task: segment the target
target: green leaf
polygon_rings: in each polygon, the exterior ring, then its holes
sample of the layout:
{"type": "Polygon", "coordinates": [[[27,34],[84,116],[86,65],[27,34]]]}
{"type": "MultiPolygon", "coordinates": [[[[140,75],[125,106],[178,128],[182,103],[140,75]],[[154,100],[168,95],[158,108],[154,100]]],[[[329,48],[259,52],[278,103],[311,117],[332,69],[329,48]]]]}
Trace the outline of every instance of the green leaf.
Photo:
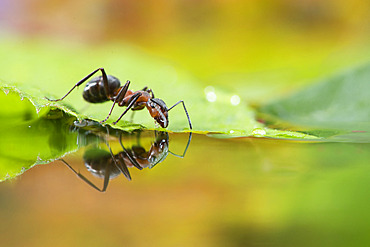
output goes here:
{"type": "MultiPolygon", "coordinates": [[[[338,139],[365,142],[370,142],[370,63],[357,68],[352,69],[334,77],[325,80],[283,99],[262,106],[259,110],[262,114],[267,114],[275,118],[272,122],[275,124],[280,121],[287,122],[300,127],[307,133],[323,137],[332,137],[338,139]]],[[[263,117],[268,119],[268,115],[263,117]]]]}
{"type": "MultiPolygon", "coordinates": [[[[70,45],[61,45],[39,41],[35,42],[21,42],[12,40],[1,44],[3,48],[1,53],[2,59],[0,65],[7,73],[2,76],[2,88],[6,90],[12,90],[19,93],[23,97],[28,97],[38,111],[42,109],[58,108],[81,119],[85,118],[100,121],[106,117],[113,102],[101,104],[89,104],[82,99],[82,87],[72,92],[65,100],[58,102],[49,102],[43,97],[60,98],[77,82],[95,69],[103,66],[108,74],[112,74],[121,79],[122,85],[127,79],[131,79],[131,89],[139,90],[145,86],[152,88],[156,97],[162,98],[170,106],[183,99],[193,124],[193,131],[200,133],[221,133],[231,136],[251,136],[287,138],[314,138],[316,137],[294,132],[270,130],[255,120],[254,111],[237,95],[220,88],[203,88],[197,79],[182,71],[176,70],[167,63],[158,58],[151,57],[120,43],[94,47],[77,47],[70,45]]],[[[136,112],[132,124],[130,120],[130,113],[122,119],[116,127],[126,130],[144,127],[151,129],[155,128],[154,121],[149,115],[147,110],[136,112]]],[[[169,112],[169,131],[187,131],[189,127],[185,113],[180,104],[169,112]]],[[[122,108],[116,107],[107,123],[109,124],[116,120],[122,113],[122,108]]]]}

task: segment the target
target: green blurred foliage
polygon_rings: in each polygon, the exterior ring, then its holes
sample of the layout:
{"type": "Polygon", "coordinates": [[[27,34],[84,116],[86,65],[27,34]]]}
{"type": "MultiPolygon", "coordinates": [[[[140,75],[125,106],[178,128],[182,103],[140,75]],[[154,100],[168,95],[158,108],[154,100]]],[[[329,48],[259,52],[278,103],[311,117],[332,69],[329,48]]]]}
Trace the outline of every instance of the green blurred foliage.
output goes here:
{"type": "Polygon", "coordinates": [[[369,141],[370,123],[370,65],[366,64],[361,67],[350,69],[338,75],[311,86],[280,100],[274,101],[260,107],[259,111],[264,114],[268,114],[267,119],[270,115],[276,118],[271,122],[283,121],[300,126],[308,132],[321,136],[327,136],[338,134],[334,131],[347,133],[342,138],[354,141],[369,141]]]}
{"type": "Polygon", "coordinates": [[[343,68],[367,61],[370,54],[369,45],[369,2],[364,0],[333,0],[323,1],[317,0],[303,1],[281,0],[277,1],[267,0],[263,1],[253,0],[249,1],[237,0],[230,1],[210,0],[195,1],[181,0],[176,1],[152,0],[143,2],[130,0],[56,1],[35,0],[22,2],[22,7],[3,4],[3,24],[7,30],[29,36],[40,36],[63,41],[71,41],[83,44],[104,44],[111,42],[127,42],[145,51],[173,62],[174,66],[187,71],[200,80],[196,82],[205,85],[221,85],[240,94],[244,98],[257,101],[276,96],[276,92],[282,93],[290,91],[319,77],[324,77],[343,68]]]}

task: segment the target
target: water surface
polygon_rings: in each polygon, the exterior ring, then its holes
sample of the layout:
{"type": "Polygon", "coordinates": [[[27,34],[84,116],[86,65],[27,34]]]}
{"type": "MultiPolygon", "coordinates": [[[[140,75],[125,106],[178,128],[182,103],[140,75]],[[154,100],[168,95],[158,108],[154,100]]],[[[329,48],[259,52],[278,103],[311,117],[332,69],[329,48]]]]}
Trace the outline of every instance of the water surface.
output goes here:
{"type": "MultiPolygon", "coordinates": [[[[0,184],[0,235],[3,246],[146,246],[150,245],[161,246],[365,246],[370,243],[369,178],[370,144],[304,142],[251,138],[220,139],[194,134],[184,159],[169,153],[182,154],[188,141],[189,134],[168,134],[168,149],[164,158],[151,169],[149,165],[140,170],[126,162],[131,181],[122,172],[112,176],[105,192],[99,192],[78,176],[63,161],[57,160],[49,164],[35,166],[18,177],[0,184]]],[[[84,157],[89,150],[99,149],[109,153],[109,146],[115,155],[123,151],[116,133],[102,139],[98,135],[75,132],[70,132],[80,148],[62,158],[67,164],[101,189],[105,179],[95,177],[86,167],[84,157]]],[[[146,132],[139,138],[135,133],[122,138],[126,150],[148,152],[155,141],[155,132],[146,132]]],[[[51,138],[48,143],[56,149],[62,136],[56,135],[55,139],[51,138]]],[[[58,145],[65,150],[65,145],[58,145]]]]}

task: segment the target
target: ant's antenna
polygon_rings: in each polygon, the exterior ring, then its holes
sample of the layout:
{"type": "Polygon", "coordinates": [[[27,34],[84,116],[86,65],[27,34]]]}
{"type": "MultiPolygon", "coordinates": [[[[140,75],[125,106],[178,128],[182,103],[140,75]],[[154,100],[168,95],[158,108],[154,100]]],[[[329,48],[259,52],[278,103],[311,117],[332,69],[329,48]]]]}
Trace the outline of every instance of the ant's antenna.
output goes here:
{"type": "Polygon", "coordinates": [[[179,101],[169,108],[168,111],[169,111],[180,103],[182,103],[183,107],[187,117],[190,129],[192,129],[192,126],[189,115],[186,108],[183,100],[181,100],[179,101]]]}

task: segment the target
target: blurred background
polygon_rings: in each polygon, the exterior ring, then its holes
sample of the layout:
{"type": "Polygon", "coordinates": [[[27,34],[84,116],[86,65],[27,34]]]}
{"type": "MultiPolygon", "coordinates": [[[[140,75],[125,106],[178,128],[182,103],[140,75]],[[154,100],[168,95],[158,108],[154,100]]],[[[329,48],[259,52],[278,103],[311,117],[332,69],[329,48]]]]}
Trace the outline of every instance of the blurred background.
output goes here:
{"type": "Polygon", "coordinates": [[[357,65],[368,60],[370,53],[368,47],[370,43],[370,3],[365,0],[346,1],[342,0],[281,0],[277,1],[267,0],[260,1],[254,0],[245,1],[239,0],[178,0],[172,1],[154,0],[142,1],[122,0],[62,1],[30,0],[24,1],[0,0],[0,26],[3,36],[16,34],[21,39],[25,37],[43,38],[60,42],[72,42],[87,45],[103,46],[108,43],[117,42],[134,47],[152,55],[166,59],[173,67],[185,69],[206,85],[218,85],[234,91],[238,91],[241,96],[251,101],[258,101],[270,99],[280,93],[293,90],[307,83],[347,67],[357,65]]]}
{"type": "MultiPolygon", "coordinates": [[[[133,181],[129,182],[121,176],[111,182],[105,194],[98,193],[83,182],[58,161],[48,165],[36,166],[15,179],[0,183],[0,246],[117,246],[121,245],[138,246],[158,245],[169,246],[368,246],[369,240],[369,145],[365,143],[307,143],[249,138],[217,139],[195,134],[185,159],[170,156],[153,170],[132,171],[133,181]]],[[[51,58],[42,54],[44,61],[37,61],[39,49],[23,58],[23,50],[13,56],[6,54],[20,46],[33,49],[32,42],[50,43],[49,50],[73,46],[72,53],[80,47],[85,51],[77,54],[101,55],[103,51],[107,53],[102,66],[108,66],[107,58],[114,56],[115,72],[121,66],[114,54],[118,45],[158,59],[176,71],[186,71],[202,89],[210,85],[239,95],[248,103],[262,103],[291,92],[316,80],[368,61],[370,56],[370,3],[366,0],[278,0],[227,0],[151,0],[145,1],[123,0],[0,0],[0,54],[3,58],[0,79],[43,82],[53,79],[54,74],[65,74],[66,86],[53,89],[61,92],[97,64],[95,60],[82,69],[78,56],[75,61],[66,60],[49,62],[51,58]],[[48,73],[43,74],[42,63],[47,67],[48,73]],[[10,41],[18,44],[7,50],[10,41]],[[12,62],[4,61],[4,53],[12,62]]],[[[31,146],[39,142],[50,148],[50,143],[58,143],[64,133],[58,131],[59,126],[42,129],[43,135],[35,135],[25,141],[21,131],[17,140],[10,131],[3,131],[14,143],[0,143],[4,154],[10,148],[22,156],[20,145],[31,146]]],[[[66,156],[71,165],[87,173],[81,159],[84,149],[66,156]]],[[[170,147],[180,151],[187,139],[187,134],[172,134],[170,147]]],[[[144,72],[135,67],[127,79],[144,72]]],[[[80,98],[80,93],[70,97],[80,98]]]]}

